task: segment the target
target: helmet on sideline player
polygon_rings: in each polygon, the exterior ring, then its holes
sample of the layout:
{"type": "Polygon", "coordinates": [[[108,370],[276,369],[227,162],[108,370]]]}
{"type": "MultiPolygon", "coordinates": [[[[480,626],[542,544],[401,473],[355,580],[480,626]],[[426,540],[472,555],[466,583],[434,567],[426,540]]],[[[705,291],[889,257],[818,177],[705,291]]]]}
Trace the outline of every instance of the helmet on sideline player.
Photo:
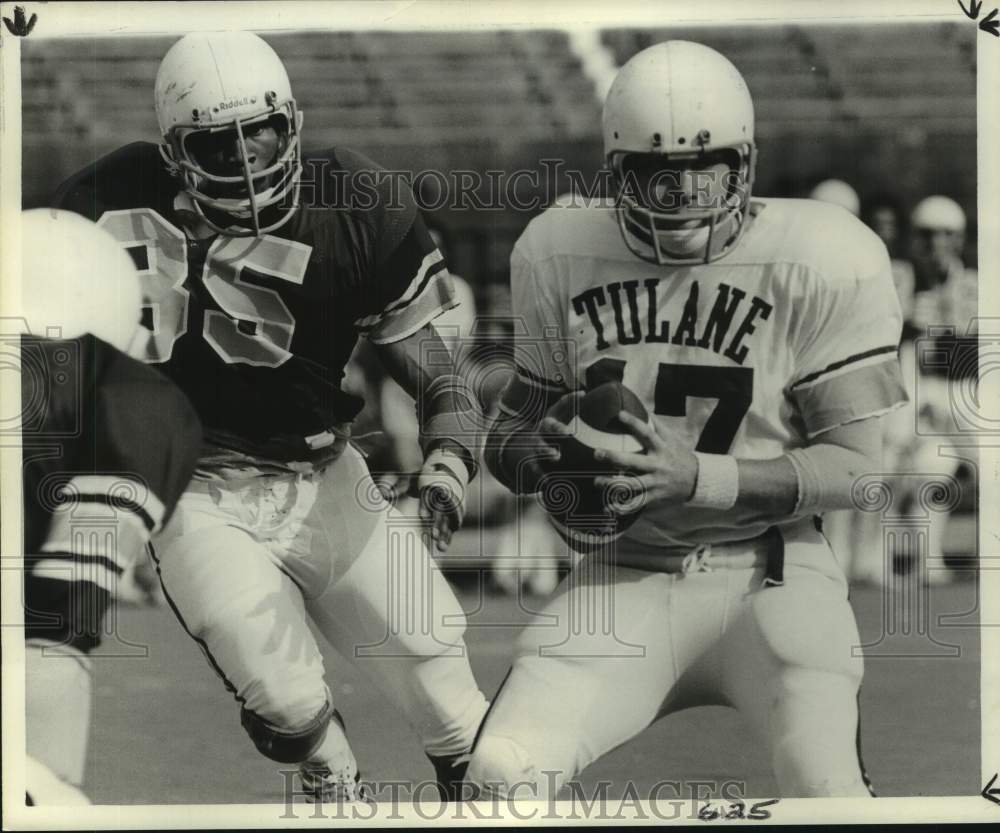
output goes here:
{"type": "Polygon", "coordinates": [[[32,335],[68,339],[89,333],[125,352],[140,329],[143,300],[140,277],[132,259],[115,238],[94,223],[72,212],[48,208],[40,208],[21,212],[22,253],[22,314],[32,335]]]}
{"type": "Polygon", "coordinates": [[[914,265],[918,267],[928,266],[942,275],[946,274],[961,257],[965,242],[966,216],[960,205],[950,198],[942,195],[934,195],[925,198],[916,205],[911,214],[910,223],[912,231],[911,254],[914,265]]]}
{"type": "Polygon", "coordinates": [[[911,226],[915,229],[923,229],[947,231],[954,233],[964,233],[966,226],[966,216],[960,205],[949,197],[938,195],[934,195],[925,198],[918,203],[911,214],[911,226]]]}
{"type": "Polygon", "coordinates": [[[809,194],[809,198],[831,204],[838,205],[855,216],[860,216],[860,199],[854,188],[843,180],[835,179],[828,179],[817,184],[809,194]]]}
{"type": "Polygon", "coordinates": [[[154,89],[155,107],[162,139],[161,152],[171,169],[181,178],[198,214],[216,231],[235,236],[259,235],[276,229],[289,220],[298,205],[301,165],[300,130],[303,116],[298,111],[285,67],[273,49],[257,35],[247,32],[216,32],[187,34],[169,49],[158,68],[154,89]],[[266,129],[274,129],[273,158],[257,160],[257,153],[248,149],[247,141],[266,129]],[[261,212],[277,205],[277,214],[262,226],[261,212]],[[210,216],[215,210],[231,221],[225,229],[210,216]],[[214,155],[225,158],[212,164],[208,157],[214,155]]]}
{"type": "MultiPolygon", "coordinates": [[[[735,247],[746,227],[756,158],[753,103],[747,85],[734,64],[713,49],[690,41],[666,41],[639,52],[620,69],[608,93],[603,112],[604,154],[618,193],[617,212],[619,226],[628,248],[642,259],[663,265],[707,263],[725,256],[735,247]],[[690,177],[714,164],[724,185],[704,204],[690,205],[690,186],[676,186],[665,205],[662,198],[644,200],[629,193],[629,180],[634,177],[641,179],[644,166],[654,179],[663,174],[686,178],[685,167],[693,167],[690,177]],[[723,162],[727,170],[719,174],[723,162]]],[[[703,189],[698,188],[695,203],[702,203],[703,189]]]]}

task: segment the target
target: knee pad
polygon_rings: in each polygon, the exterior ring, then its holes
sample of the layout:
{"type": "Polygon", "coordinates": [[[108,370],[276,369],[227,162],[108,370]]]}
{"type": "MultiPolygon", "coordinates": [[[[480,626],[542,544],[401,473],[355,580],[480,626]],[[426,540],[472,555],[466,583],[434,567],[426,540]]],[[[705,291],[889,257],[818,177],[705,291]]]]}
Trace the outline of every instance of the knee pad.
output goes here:
{"type": "Polygon", "coordinates": [[[276,726],[243,707],[241,711],[241,724],[258,750],[266,757],[280,763],[299,763],[309,758],[321,744],[326,734],[331,717],[339,718],[328,699],[319,713],[304,726],[291,730],[276,726]]]}
{"type": "Polygon", "coordinates": [[[465,780],[472,785],[478,797],[493,796],[510,800],[543,800],[556,793],[568,773],[540,773],[527,751],[515,741],[509,738],[484,734],[479,740],[471,758],[465,780]]]}

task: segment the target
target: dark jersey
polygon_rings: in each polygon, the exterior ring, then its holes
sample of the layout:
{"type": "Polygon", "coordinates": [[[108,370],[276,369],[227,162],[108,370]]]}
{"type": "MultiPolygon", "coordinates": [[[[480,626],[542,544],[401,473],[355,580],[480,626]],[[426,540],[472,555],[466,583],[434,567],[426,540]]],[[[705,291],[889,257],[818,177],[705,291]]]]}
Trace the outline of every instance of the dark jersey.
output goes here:
{"type": "MultiPolygon", "coordinates": [[[[21,345],[22,434],[25,528],[25,551],[31,553],[63,547],[58,529],[66,524],[53,523],[53,514],[72,504],[97,504],[128,512],[143,542],[166,522],[193,472],[201,440],[201,430],[193,408],[184,395],[162,375],[89,334],[76,339],[54,340],[24,336],[21,345]]],[[[81,507],[78,517],[93,515],[81,507]]]]}
{"type": "Polygon", "coordinates": [[[283,227],[257,238],[217,235],[201,240],[190,239],[182,228],[191,203],[167,170],[154,144],[136,143],[121,148],[72,177],[59,189],[55,204],[98,221],[129,249],[141,270],[150,301],[145,323],[151,334],[143,358],[159,366],[192,400],[204,425],[207,438],[227,448],[278,460],[310,459],[326,441],[328,428],[353,420],[365,403],[340,389],[345,367],[361,332],[377,343],[388,343],[411,334],[455,303],[444,263],[425,228],[409,189],[359,154],[341,148],[304,157],[299,209],[283,227]]]}
{"type": "Polygon", "coordinates": [[[62,341],[23,336],[21,344],[22,435],[25,575],[25,621],[27,637],[73,641],[86,650],[98,642],[103,605],[92,601],[113,592],[114,582],[150,538],[167,521],[193,473],[201,443],[201,429],[191,404],[165,376],[90,335],[62,341]],[[100,591],[98,595],[71,589],[82,582],[100,591]]]}

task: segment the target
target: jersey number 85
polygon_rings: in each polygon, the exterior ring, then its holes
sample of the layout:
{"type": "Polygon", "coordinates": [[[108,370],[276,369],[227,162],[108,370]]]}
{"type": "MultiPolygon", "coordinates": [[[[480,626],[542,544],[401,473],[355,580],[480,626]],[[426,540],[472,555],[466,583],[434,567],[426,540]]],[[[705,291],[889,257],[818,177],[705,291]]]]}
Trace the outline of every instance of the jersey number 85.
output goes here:
{"type": "MultiPolygon", "coordinates": [[[[205,310],[200,333],[225,362],[277,368],[287,360],[296,321],[277,292],[241,280],[243,267],[299,285],[303,282],[312,249],[306,244],[268,235],[258,238],[217,236],[207,252],[201,282],[222,310],[205,310]]],[[[135,356],[149,363],[168,362],[177,340],[187,333],[190,293],[184,286],[189,267],[185,234],[153,209],[139,208],[105,212],[98,222],[126,248],[145,247],[148,266],[140,271],[146,303],[152,311],[152,330],[146,343],[133,351],[135,356]]]]}

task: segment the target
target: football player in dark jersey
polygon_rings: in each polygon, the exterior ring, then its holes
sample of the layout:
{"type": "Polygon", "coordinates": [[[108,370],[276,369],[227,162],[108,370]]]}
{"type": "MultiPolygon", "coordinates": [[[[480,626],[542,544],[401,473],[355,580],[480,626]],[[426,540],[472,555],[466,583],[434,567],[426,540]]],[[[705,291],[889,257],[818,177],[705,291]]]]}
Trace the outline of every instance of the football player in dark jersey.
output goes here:
{"type": "Polygon", "coordinates": [[[30,761],[25,774],[30,804],[86,800],[78,790],[83,778],[91,704],[90,653],[100,642],[118,579],[170,515],[194,469],[202,437],[197,418],[185,396],[161,374],[122,352],[139,330],[142,296],[137,270],[115,239],[92,223],[70,212],[36,209],[22,214],[23,318],[28,332],[20,337],[24,542],[24,620],[26,635],[26,744],[30,761]]]}
{"type": "Polygon", "coordinates": [[[128,144],[70,178],[58,191],[57,205],[87,215],[113,234],[136,258],[146,287],[148,340],[139,353],[177,383],[193,402],[205,427],[206,442],[195,478],[154,551],[167,601],[241,706],[242,723],[258,750],[275,761],[297,764],[307,796],[320,799],[356,797],[357,767],[324,679],[323,661],[306,619],[397,702],[417,731],[442,783],[458,775],[487,705],[465,658],[463,612],[434,564],[424,526],[442,550],[461,521],[463,493],[476,470],[480,405],[464,380],[452,373],[447,348],[434,331],[432,319],[456,304],[445,264],[428,234],[411,194],[358,153],[341,148],[306,154],[300,145],[302,120],[283,63],[265,42],[251,33],[188,34],[170,48],[158,69],[154,97],[163,144],[128,144]],[[363,457],[349,441],[350,426],[364,402],[340,389],[345,365],[361,334],[375,344],[388,370],[417,401],[424,463],[418,479],[425,523],[407,523],[374,489],[363,457]]]}

